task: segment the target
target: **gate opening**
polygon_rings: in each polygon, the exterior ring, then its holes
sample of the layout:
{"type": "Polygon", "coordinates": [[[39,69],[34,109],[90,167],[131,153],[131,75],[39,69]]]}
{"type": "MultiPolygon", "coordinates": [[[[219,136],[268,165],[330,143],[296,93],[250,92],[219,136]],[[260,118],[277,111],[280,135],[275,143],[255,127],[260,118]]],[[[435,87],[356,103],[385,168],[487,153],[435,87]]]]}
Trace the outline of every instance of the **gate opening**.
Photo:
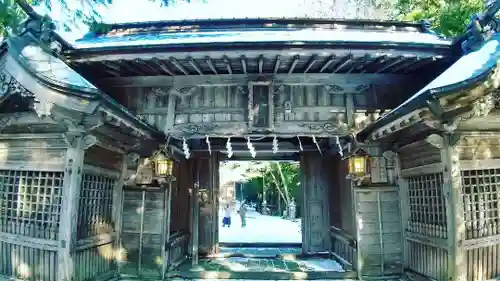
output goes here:
{"type": "MultiPolygon", "coordinates": [[[[225,161],[220,164],[219,210],[218,214],[219,234],[218,241],[222,251],[234,251],[234,248],[250,248],[246,251],[257,248],[267,248],[271,255],[279,254],[283,251],[300,253],[302,242],[301,203],[300,178],[299,174],[300,170],[299,162],[257,161],[225,161]]],[[[266,250],[260,249],[261,252],[266,250]]]]}

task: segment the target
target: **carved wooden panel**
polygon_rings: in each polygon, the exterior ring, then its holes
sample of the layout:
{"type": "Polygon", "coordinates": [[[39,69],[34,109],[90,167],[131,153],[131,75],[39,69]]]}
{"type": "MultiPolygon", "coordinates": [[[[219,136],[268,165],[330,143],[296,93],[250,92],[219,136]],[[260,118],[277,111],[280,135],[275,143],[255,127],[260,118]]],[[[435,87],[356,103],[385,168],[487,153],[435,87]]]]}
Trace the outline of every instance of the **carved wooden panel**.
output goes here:
{"type": "Polygon", "coordinates": [[[85,151],[84,162],[86,164],[115,171],[120,171],[122,163],[122,155],[118,153],[108,150],[98,146],[93,146],[85,151]]]}
{"type": "Polygon", "coordinates": [[[388,181],[386,165],[386,161],[388,161],[383,157],[373,157],[370,162],[371,167],[370,172],[371,170],[371,182],[374,183],[387,183],[388,181]]]}
{"type": "Polygon", "coordinates": [[[60,135],[49,138],[37,139],[38,135],[34,134],[32,135],[26,135],[27,138],[10,139],[4,141],[0,141],[0,167],[8,167],[17,168],[21,167],[26,170],[48,170],[55,171],[64,169],[64,162],[65,158],[66,144],[60,135]]]}
{"type": "Polygon", "coordinates": [[[248,125],[249,131],[272,131],[274,127],[274,98],[273,91],[271,83],[263,82],[250,82],[248,86],[248,125]]]}
{"type": "Polygon", "coordinates": [[[399,154],[401,166],[402,170],[426,165],[441,162],[441,154],[440,150],[435,147],[424,141],[420,141],[404,147],[400,149],[399,154]]]}
{"type": "MultiPolygon", "coordinates": [[[[230,135],[244,135],[253,131],[270,131],[279,134],[304,134],[327,135],[347,134],[346,97],[345,89],[338,85],[277,85],[267,81],[239,85],[191,87],[180,89],[164,88],[160,89],[150,88],[137,89],[131,107],[135,108],[138,116],[160,130],[170,131],[179,136],[230,135]]],[[[354,106],[360,106],[367,103],[360,100],[364,94],[350,103],[354,106]]]]}
{"type": "Polygon", "coordinates": [[[294,85],[290,86],[278,86],[276,94],[276,119],[280,121],[306,121],[327,120],[332,117],[330,110],[334,110],[343,111],[345,104],[344,95],[336,93],[326,86],[305,86],[294,85]],[[287,102],[291,105],[289,111],[285,110],[285,106],[287,102]]]}

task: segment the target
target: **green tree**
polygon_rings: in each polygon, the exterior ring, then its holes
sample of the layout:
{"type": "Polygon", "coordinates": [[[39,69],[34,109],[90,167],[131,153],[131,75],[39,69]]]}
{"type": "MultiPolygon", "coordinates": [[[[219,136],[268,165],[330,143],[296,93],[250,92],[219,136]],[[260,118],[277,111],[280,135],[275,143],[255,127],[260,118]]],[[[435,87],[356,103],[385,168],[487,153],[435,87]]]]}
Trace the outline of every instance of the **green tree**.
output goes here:
{"type": "Polygon", "coordinates": [[[431,23],[431,28],[438,33],[448,37],[456,36],[464,32],[468,23],[470,22],[471,15],[485,10],[485,5],[483,0],[450,0],[446,1],[440,0],[397,0],[394,8],[396,12],[395,15],[396,19],[414,21],[429,20],[431,23]]]}
{"type": "Polygon", "coordinates": [[[280,200],[284,203],[284,207],[288,207],[292,199],[300,196],[300,190],[299,173],[300,169],[298,163],[266,162],[253,162],[250,167],[246,172],[249,175],[243,191],[245,198],[249,199],[254,198],[256,193],[258,198],[262,198],[265,188],[266,192],[266,199],[268,202],[277,202],[280,200]]]}
{"type": "Polygon", "coordinates": [[[14,0],[5,0],[0,2],[0,37],[6,36],[16,31],[17,28],[25,17],[25,13],[23,11],[20,6],[15,3],[14,4],[14,0]]]}
{"type": "MultiPolygon", "coordinates": [[[[0,37],[5,37],[17,31],[22,21],[27,18],[27,13],[30,9],[31,5],[36,6],[42,6],[48,11],[52,10],[55,3],[61,8],[63,17],[57,24],[66,31],[70,31],[75,27],[84,24],[96,28],[101,28],[100,22],[102,22],[102,17],[97,11],[97,7],[102,6],[106,6],[112,4],[114,0],[80,0],[76,1],[68,0],[0,0],[0,37]]],[[[173,4],[177,1],[182,1],[189,2],[192,0],[150,0],[158,2],[162,6],[168,6],[173,4]]]]}

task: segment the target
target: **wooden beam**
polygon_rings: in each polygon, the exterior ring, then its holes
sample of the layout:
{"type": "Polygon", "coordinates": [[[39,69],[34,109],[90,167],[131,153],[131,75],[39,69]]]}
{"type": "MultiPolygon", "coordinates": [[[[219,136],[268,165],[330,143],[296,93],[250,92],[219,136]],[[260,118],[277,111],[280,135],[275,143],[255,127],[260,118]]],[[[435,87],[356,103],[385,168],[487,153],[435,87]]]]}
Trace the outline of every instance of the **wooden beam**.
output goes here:
{"type": "Polygon", "coordinates": [[[277,55],[276,58],[276,60],[273,72],[275,74],[277,74],[279,70],[281,58],[280,55],[277,55]]]}
{"type": "Polygon", "coordinates": [[[226,65],[226,68],[229,74],[233,74],[232,68],[230,62],[229,58],[226,55],[225,57],[224,55],[223,60],[226,65]]]}
{"type": "Polygon", "coordinates": [[[218,76],[218,73],[212,61],[211,57],[207,56],[205,59],[206,63],[208,64],[210,68],[216,76],[217,74],[218,76]]]}
{"type": "Polygon", "coordinates": [[[300,60],[300,56],[298,55],[294,57],[292,64],[289,69],[288,74],[292,74],[295,69],[296,65],[298,64],[300,60]]]}
{"type": "Polygon", "coordinates": [[[15,234],[8,233],[4,232],[0,232],[0,242],[5,242],[3,243],[19,246],[25,247],[33,249],[39,249],[49,251],[57,251],[59,243],[54,240],[37,238],[15,234]]]}
{"type": "Polygon", "coordinates": [[[243,54],[240,59],[241,59],[242,69],[244,74],[246,75],[247,73],[247,62],[246,62],[247,60],[245,56],[243,54]]]}
{"type": "Polygon", "coordinates": [[[136,63],[140,65],[142,65],[149,69],[153,74],[157,75],[158,73],[158,71],[148,63],[148,62],[138,58],[138,59],[135,60],[136,63]]]}
{"type": "Polygon", "coordinates": [[[376,70],[375,73],[380,73],[393,67],[406,59],[405,58],[404,56],[400,56],[395,58],[390,62],[386,62],[387,64],[376,70]]]}
{"type": "Polygon", "coordinates": [[[313,55],[306,68],[304,71],[304,73],[307,73],[314,65],[317,61],[318,59],[317,55],[313,55]]]}
{"type": "Polygon", "coordinates": [[[347,73],[350,73],[359,69],[370,57],[369,55],[365,55],[365,56],[356,59],[351,66],[347,71],[347,73]]]}
{"type": "Polygon", "coordinates": [[[349,63],[353,58],[353,56],[354,55],[350,54],[344,58],[342,62],[341,62],[336,66],[334,68],[332,72],[332,73],[336,73],[349,63]]]}
{"type": "Polygon", "coordinates": [[[330,66],[334,61],[336,57],[335,55],[332,55],[325,63],[321,68],[319,72],[322,72],[330,66]]]}
{"type": "Polygon", "coordinates": [[[196,62],[192,57],[188,57],[188,61],[192,67],[196,70],[199,75],[204,75],[204,74],[201,70],[197,63],[196,62]]]}
{"type": "Polygon", "coordinates": [[[170,70],[167,66],[167,65],[157,58],[152,58],[151,61],[155,63],[165,72],[171,76],[175,76],[174,72],[170,70]]]}
{"type": "Polygon", "coordinates": [[[110,87],[169,87],[180,88],[190,86],[220,86],[245,85],[250,81],[261,79],[268,79],[276,84],[297,85],[329,85],[336,84],[342,87],[351,85],[370,84],[386,84],[388,85],[398,83],[405,80],[409,82],[412,76],[391,74],[330,74],[326,73],[320,74],[304,74],[297,73],[293,74],[260,75],[256,74],[252,75],[238,74],[231,75],[227,74],[215,75],[201,75],[177,76],[173,77],[165,76],[143,76],[115,78],[108,78],[100,80],[98,84],[110,87]]]}
{"type": "Polygon", "coordinates": [[[262,73],[263,71],[264,56],[262,55],[260,56],[259,57],[258,67],[259,69],[259,73],[262,73]]]}
{"type": "Polygon", "coordinates": [[[189,73],[174,57],[171,57],[169,60],[173,65],[185,75],[189,75],[189,73]]]}

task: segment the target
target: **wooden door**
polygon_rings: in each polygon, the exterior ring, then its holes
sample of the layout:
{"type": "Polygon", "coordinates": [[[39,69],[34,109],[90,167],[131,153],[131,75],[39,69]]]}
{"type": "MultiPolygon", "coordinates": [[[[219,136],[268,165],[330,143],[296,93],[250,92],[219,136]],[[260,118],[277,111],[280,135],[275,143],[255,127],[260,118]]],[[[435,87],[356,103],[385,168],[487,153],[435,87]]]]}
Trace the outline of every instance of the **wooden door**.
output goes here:
{"type": "Polygon", "coordinates": [[[199,232],[198,241],[198,247],[199,253],[203,255],[217,253],[218,243],[218,208],[219,172],[219,155],[216,153],[212,153],[212,156],[208,157],[197,159],[197,170],[199,177],[198,193],[197,198],[199,217],[198,228],[199,232]]]}
{"type": "Polygon", "coordinates": [[[396,187],[368,187],[366,188],[354,188],[355,205],[357,228],[358,254],[359,273],[363,276],[389,276],[401,274],[403,269],[402,264],[403,257],[402,252],[402,236],[399,195],[396,187]]]}
{"type": "Polygon", "coordinates": [[[125,189],[123,193],[122,234],[122,246],[124,249],[124,260],[121,266],[121,273],[129,275],[162,278],[163,276],[164,241],[162,241],[164,237],[166,220],[166,191],[159,188],[145,190],[125,189]]]}
{"type": "Polygon", "coordinates": [[[302,152],[300,160],[301,176],[301,183],[303,198],[302,211],[302,243],[303,253],[312,253],[325,252],[330,250],[329,228],[330,228],[328,193],[328,183],[325,176],[324,164],[322,160],[322,155],[318,152],[302,152]]]}

